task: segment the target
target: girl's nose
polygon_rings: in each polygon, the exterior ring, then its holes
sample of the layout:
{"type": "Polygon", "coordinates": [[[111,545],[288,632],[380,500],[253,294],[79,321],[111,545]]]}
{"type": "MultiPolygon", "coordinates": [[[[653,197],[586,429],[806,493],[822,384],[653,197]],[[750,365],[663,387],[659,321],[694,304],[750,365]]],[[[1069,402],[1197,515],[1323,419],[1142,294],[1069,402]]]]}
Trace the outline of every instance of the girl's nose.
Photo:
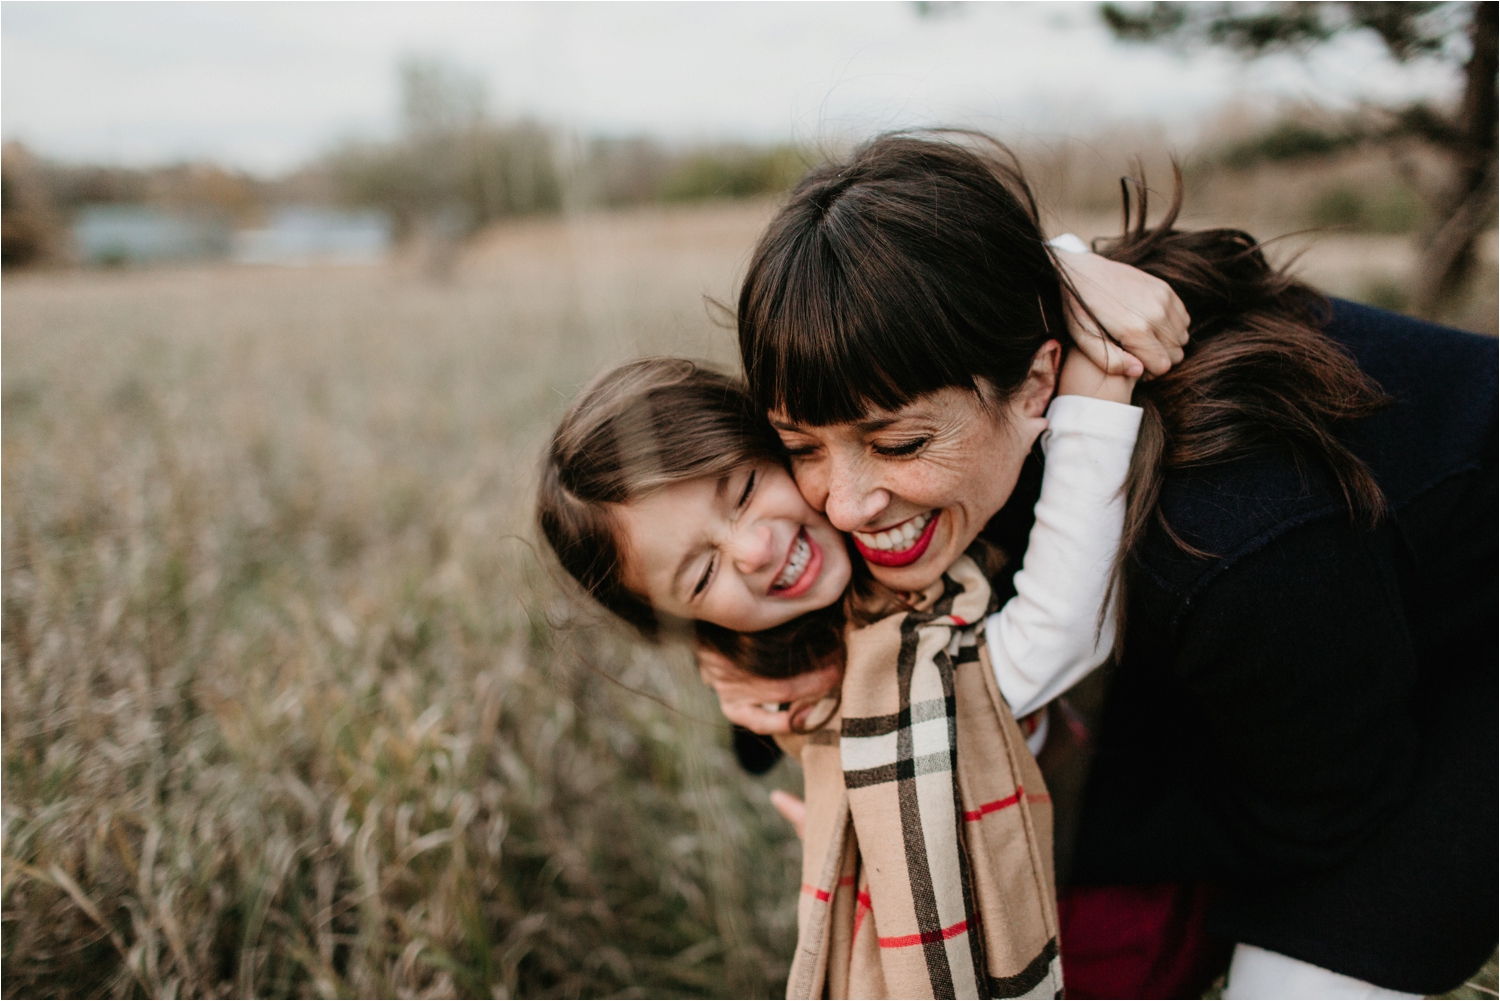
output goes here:
{"type": "Polygon", "coordinates": [[[832,524],[841,531],[850,532],[865,527],[890,505],[891,497],[889,491],[870,482],[862,463],[834,461],[830,465],[825,512],[832,524]]]}
{"type": "Polygon", "coordinates": [[[773,534],[769,525],[756,521],[735,532],[729,543],[729,555],[738,571],[748,575],[761,571],[774,560],[773,543],[773,534]]]}

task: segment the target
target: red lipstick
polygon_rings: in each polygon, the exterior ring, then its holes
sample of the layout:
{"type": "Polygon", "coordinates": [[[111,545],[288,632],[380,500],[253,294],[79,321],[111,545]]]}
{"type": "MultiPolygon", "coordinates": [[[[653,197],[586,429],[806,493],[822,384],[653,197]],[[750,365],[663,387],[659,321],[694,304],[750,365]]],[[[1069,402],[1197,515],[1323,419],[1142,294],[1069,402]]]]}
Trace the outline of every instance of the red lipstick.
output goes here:
{"type": "Polygon", "coordinates": [[[893,551],[877,550],[867,547],[854,537],[855,546],[863,557],[871,564],[887,567],[899,567],[912,564],[924,555],[931,542],[941,515],[940,511],[931,517],[921,534],[909,549],[897,552],[893,551]]]}

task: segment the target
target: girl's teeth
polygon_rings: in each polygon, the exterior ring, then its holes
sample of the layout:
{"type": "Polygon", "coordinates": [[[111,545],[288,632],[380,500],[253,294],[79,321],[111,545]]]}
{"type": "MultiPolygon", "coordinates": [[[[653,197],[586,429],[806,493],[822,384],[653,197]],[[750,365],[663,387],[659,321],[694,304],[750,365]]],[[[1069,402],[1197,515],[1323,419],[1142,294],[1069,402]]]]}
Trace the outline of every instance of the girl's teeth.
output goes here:
{"type": "Polygon", "coordinates": [[[783,572],[777,577],[772,586],[779,589],[788,587],[799,579],[809,560],[811,553],[811,549],[806,538],[800,535],[794,545],[792,556],[783,572]]]}
{"type": "Polygon", "coordinates": [[[858,532],[853,533],[858,541],[868,548],[882,551],[905,550],[921,535],[933,515],[930,511],[909,520],[901,525],[872,535],[858,532]]]}

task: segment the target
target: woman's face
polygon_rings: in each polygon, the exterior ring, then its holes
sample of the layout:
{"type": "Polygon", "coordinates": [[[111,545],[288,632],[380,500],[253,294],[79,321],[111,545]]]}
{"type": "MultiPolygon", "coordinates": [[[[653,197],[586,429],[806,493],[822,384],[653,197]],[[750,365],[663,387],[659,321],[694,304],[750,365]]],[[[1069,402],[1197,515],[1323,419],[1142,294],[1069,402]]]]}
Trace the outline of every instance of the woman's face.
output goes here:
{"type": "Polygon", "coordinates": [[[625,585],[644,597],[658,612],[684,619],[704,620],[742,633],[768,629],[840,600],[852,572],[847,551],[839,533],[803,499],[791,477],[779,464],[763,463],[741,466],[725,477],[690,480],[672,485],[615,508],[626,549],[625,585]]]}
{"type": "Polygon", "coordinates": [[[974,540],[1011,495],[1026,456],[1046,424],[1043,414],[1052,395],[1060,348],[1051,340],[1037,353],[1027,380],[1007,402],[991,402],[966,389],[948,388],[923,396],[897,411],[872,411],[857,423],[802,427],[773,412],[770,416],[790,454],[797,484],[810,504],[825,511],[833,526],[850,533],[877,580],[899,591],[918,591],[932,584],[974,540]]]}

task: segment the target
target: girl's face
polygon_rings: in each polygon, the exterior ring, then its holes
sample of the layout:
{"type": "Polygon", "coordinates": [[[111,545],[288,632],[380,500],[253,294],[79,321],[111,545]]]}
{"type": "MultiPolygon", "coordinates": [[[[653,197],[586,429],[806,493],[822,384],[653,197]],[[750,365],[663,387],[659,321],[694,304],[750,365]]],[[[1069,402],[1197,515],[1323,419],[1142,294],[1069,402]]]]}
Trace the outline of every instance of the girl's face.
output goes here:
{"type": "Polygon", "coordinates": [[[683,619],[703,620],[740,632],[759,632],[839,601],[852,575],[848,555],[839,532],[804,500],[792,478],[776,463],[744,465],[721,479],[696,479],[674,484],[614,509],[622,531],[626,560],[625,583],[660,612],[683,619]]]}
{"type": "Polygon", "coordinates": [[[864,420],[841,425],[801,426],[776,413],[770,416],[790,454],[796,480],[809,503],[826,511],[833,526],[850,533],[876,579],[898,591],[918,591],[931,585],[960,556],[1010,497],[1025,459],[1046,424],[1043,414],[1052,395],[1059,350],[1054,340],[1039,351],[1026,382],[1005,403],[987,403],[971,390],[948,388],[920,397],[900,410],[871,412],[864,420]]]}

